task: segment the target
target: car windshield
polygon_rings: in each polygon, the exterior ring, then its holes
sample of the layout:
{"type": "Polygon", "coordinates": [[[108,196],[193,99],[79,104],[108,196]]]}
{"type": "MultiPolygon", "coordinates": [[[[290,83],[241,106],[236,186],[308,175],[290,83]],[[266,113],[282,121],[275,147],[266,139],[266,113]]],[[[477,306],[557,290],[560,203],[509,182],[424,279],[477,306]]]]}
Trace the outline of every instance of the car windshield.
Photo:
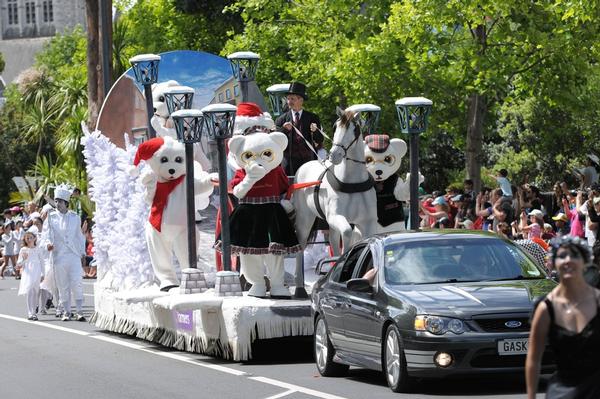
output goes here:
{"type": "Polygon", "coordinates": [[[384,269],[386,282],[390,284],[420,284],[450,282],[489,281],[528,279],[541,279],[546,277],[544,272],[529,258],[524,253],[518,246],[499,239],[489,239],[456,237],[458,238],[425,240],[402,243],[392,243],[385,247],[385,265],[384,269]]]}

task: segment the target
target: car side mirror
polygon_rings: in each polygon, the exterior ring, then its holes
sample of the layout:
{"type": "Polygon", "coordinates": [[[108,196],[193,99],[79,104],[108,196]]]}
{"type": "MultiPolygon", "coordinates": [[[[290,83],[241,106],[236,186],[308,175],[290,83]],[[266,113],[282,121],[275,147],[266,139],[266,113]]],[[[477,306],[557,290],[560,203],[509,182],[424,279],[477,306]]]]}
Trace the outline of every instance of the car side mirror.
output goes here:
{"type": "Polygon", "coordinates": [[[318,261],[315,270],[316,270],[316,274],[320,275],[324,275],[328,273],[333,268],[334,264],[338,261],[339,257],[332,257],[330,258],[324,258],[318,261]]]}
{"type": "Polygon", "coordinates": [[[368,293],[373,292],[373,288],[369,280],[364,278],[354,278],[356,279],[351,279],[346,282],[346,287],[351,291],[361,292],[368,293]]]}

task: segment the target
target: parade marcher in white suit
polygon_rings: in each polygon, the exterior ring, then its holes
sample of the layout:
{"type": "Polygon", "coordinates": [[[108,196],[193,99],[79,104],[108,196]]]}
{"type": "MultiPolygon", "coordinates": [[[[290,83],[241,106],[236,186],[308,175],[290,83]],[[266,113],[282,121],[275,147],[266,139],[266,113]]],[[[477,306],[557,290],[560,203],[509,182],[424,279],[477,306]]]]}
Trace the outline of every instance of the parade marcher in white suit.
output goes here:
{"type": "Polygon", "coordinates": [[[64,311],[62,321],[68,321],[71,314],[71,293],[75,296],[76,311],[75,318],[79,321],[85,321],[82,311],[83,299],[82,272],[82,259],[85,255],[85,238],[81,230],[79,216],[68,208],[71,191],[67,186],[61,185],[56,187],[54,197],[56,204],[56,209],[49,212],[43,228],[43,241],[50,254],[54,277],[58,290],[60,303],[64,311]]]}

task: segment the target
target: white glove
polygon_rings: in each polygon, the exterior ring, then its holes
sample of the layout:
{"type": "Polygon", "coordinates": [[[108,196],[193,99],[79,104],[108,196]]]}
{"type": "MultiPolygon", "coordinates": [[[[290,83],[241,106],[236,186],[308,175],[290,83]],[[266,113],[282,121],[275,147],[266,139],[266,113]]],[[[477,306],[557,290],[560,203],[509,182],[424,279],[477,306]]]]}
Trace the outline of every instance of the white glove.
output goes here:
{"type": "Polygon", "coordinates": [[[404,181],[399,177],[394,188],[393,194],[397,201],[403,201],[405,202],[410,200],[410,189],[408,177],[406,181],[404,181]]]}
{"type": "Polygon", "coordinates": [[[254,162],[246,171],[246,177],[244,178],[248,178],[251,179],[254,183],[258,181],[264,177],[267,173],[266,169],[260,165],[255,163],[254,162]]]}
{"type": "Polygon", "coordinates": [[[233,189],[233,193],[236,197],[240,199],[244,198],[256,182],[263,178],[267,173],[265,168],[257,164],[252,164],[246,171],[246,175],[242,181],[237,185],[233,189]]]}

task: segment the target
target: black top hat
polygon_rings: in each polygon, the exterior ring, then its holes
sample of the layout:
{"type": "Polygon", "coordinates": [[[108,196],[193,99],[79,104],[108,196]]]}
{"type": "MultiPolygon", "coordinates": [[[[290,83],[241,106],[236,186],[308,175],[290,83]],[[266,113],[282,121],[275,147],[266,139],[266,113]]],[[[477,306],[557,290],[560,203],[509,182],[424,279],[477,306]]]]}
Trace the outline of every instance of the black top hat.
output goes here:
{"type": "Polygon", "coordinates": [[[306,94],[306,87],[303,83],[297,82],[292,82],[289,87],[287,94],[293,94],[301,96],[304,100],[307,100],[308,98],[306,94]]]}

